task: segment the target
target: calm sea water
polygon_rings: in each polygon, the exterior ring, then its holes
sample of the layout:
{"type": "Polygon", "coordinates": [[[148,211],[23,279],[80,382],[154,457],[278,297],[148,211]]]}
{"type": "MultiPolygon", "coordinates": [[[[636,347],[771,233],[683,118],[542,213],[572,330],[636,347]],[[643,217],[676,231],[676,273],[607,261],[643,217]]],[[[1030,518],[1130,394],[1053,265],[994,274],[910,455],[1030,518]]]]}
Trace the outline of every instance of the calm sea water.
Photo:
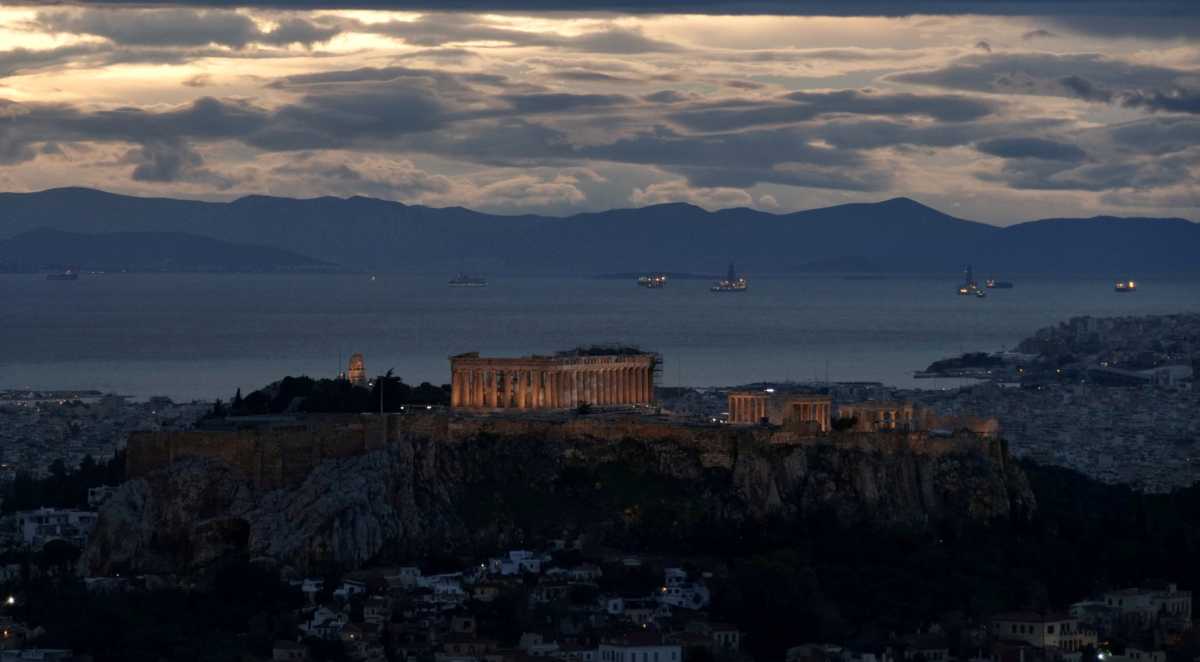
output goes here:
{"type": "Polygon", "coordinates": [[[391,368],[408,382],[448,381],[448,355],[468,351],[510,356],[552,351],[589,343],[632,343],[664,355],[663,383],[701,386],[792,379],[874,380],[901,386],[946,386],[949,381],[912,380],[911,373],[946,355],[967,351],[1008,349],[1038,328],[1072,316],[1200,312],[1200,281],[1143,281],[1135,294],[1115,294],[1110,281],[1027,277],[1016,280],[1016,289],[993,292],[985,299],[955,296],[956,278],[896,276],[880,280],[854,280],[833,276],[753,279],[748,293],[710,294],[707,281],[673,281],[663,290],[645,290],[625,280],[494,278],[488,288],[448,288],[445,276],[381,275],[374,282],[362,275],[110,275],[86,276],[77,282],[52,282],[35,275],[0,275],[0,388],[89,388],[143,397],[162,394],[178,399],[228,397],[238,387],[246,391],[287,375],[333,376],[353,351],[364,352],[371,375],[391,368]]]}

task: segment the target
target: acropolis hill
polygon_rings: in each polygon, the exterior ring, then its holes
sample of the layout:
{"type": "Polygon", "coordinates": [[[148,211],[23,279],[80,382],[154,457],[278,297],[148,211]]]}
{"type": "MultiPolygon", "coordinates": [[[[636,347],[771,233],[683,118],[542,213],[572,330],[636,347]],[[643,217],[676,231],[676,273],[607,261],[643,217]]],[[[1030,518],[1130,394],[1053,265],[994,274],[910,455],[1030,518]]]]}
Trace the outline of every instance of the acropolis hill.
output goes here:
{"type": "Polygon", "coordinates": [[[512,413],[483,415],[424,409],[395,415],[306,416],[240,431],[136,434],[129,442],[129,480],[101,512],[100,522],[82,562],[89,571],[188,572],[235,553],[306,569],[329,561],[344,567],[409,559],[431,553],[471,553],[507,544],[585,533],[598,542],[669,535],[680,538],[802,520],[823,513],[846,525],[921,527],[1027,516],[1036,507],[1022,471],[1010,461],[1003,440],[967,434],[944,438],[896,431],[801,434],[770,426],[688,425],[635,414],[512,413]]]}
{"type": "Polygon", "coordinates": [[[531,439],[570,445],[586,443],[605,444],[633,441],[656,445],[673,444],[700,452],[706,463],[726,465],[732,462],[731,450],[742,444],[790,446],[825,446],[877,453],[909,453],[928,457],[952,454],[980,455],[1003,465],[1008,459],[1003,441],[966,432],[950,437],[934,437],[922,432],[880,432],[802,433],[778,427],[687,424],[636,414],[614,413],[604,415],[578,416],[558,414],[485,416],[418,409],[404,414],[310,415],[277,418],[270,422],[237,430],[145,432],[131,433],[127,448],[127,473],[130,478],[142,478],[187,458],[215,459],[235,469],[259,489],[276,489],[297,486],[323,461],[351,458],[393,445],[416,442],[458,445],[481,439],[515,443],[531,439]]]}

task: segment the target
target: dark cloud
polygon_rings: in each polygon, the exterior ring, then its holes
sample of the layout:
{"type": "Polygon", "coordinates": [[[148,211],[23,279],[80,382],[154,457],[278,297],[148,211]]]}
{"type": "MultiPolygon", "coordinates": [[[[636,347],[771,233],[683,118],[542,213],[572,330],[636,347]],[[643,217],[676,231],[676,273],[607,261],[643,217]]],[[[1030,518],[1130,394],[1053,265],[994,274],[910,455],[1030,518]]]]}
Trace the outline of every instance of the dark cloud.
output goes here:
{"type": "Polygon", "coordinates": [[[935,70],[900,74],[889,77],[893,81],[969,91],[1068,97],[1097,102],[1120,103],[1126,106],[1156,111],[1200,113],[1200,90],[1196,86],[1196,73],[1184,70],[1122,61],[1093,54],[1059,55],[1044,53],[977,55],[960,58],[949,65],[935,70]]]}
{"type": "Polygon", "coordinates": [[[501,98],[517,112],[523,114],[559,113],[611,107],[616,105],[634,103],[631,98],[623,95],[611,94],[587,94],[548,93],[544,94],[516,95],[506,95],[501,98]]]}
{"type": "Polygon", "coordinates": [[[1123,93],[1121,97],[1121,102],[1125,107],[1142,108],[1153,111],[1200,114],[1200,88],[1175,88],[1170,90],[1138,91],[1131,91],[1123,93]]]}
{"type": "Polygon", "coordinates": [[[1068,91],[1074,96],[1089,101],[1108,102],[1112,101],[1114,95],[1112,91],[1098,87],[1090,81],[1079,76],[1072,75],[1061,78],[1058,82],[1068,91]]]}
{"type": "Polygon", "coordinates": [[[738,80],[729,80],[722,83],[729,88],[745,90],[752,90],[765,89],[766,85],[754,81],[738,80]]]}
{"type": "Polygon", "coordinates": [[[260,35],[257,41],[263,43],[281,46],[286,46],[292,44],[301,44],[307,46],[328,41],[342,32],[344,26],[335,21],[321,23],[316,21],[311,21],[295,17],[289,17],[280,20],[274,29],[260,35]]]}
{"type": "Polygon", "coordinates": [[[0,51],[0,78],[70,64],[81,58],[105,51],[105,48],[89,44],[84,44],[45,49],[35,49],[17,48],[0,51]]]}
{"type": "Polygon", "coordinates": [[[837,148],[867,150],[903,146],[926,148],[942,148],[969,145],[982,140],[1033,132],[1040,132],[1061,128],[1067,121],[1053,118],[1038,118],[1026,120],[1001,120],[965,123],[937,123],[902,121],[894,119],[840,119],[821,122],[809,127],[814,137],[824,141],[837,148]]]}
{"type": "Polygon", "coordinates": [[[1023,33],[1020,38],[1024,41],[1030,41],[1042,38],[1053,38],[1058,36],[1058,35],[1050,31],[1043,29],[1036,29],[1023,33]]]}
{"type": "Polygon", "coordinates": [[[357,159],[350,155],[329,156],[318,153],[300,153],[291,158],[288,163],[271,168],[269,172],[273,175],[300,181],[301,185],[318,183],[323,189],[330,189],[341,194],[364,195],[393,198],[413,198],[429,193],[447,193],[454,187],[451,180],[446,177],[429,173],[415,167],[408,161],[357,159]]]}
{"type": "Polygon", "coordinates": [[[1200,120],[1186,117],[1156,117],[1140,121],[1123,124],[1107,130],[1108,134],[1116,145],[1128,151],[1153,154],[1165,154],[1183,151],[1200,144],[1200,120]]]}
{"type": "Polygon", "coordinates": [[[245,15],[230,11],[180,8],[163,9],[114,11],[101,9],[59,10],[39,12],[35,20],[36,26],[49,32],[99,36],[120,44],[142,46],[201,46],[217,44],[241,49],[260,36],[260,31],[252,19],[245,15]]]}
{"type": "Polygon", "coordinates": [[[648,102],[658,104],[667,104],[683,102],[691,98],[689,96],[674,90],[662,90],[644,96],[643,99],[648,102]]]}
{"type": "Polygon", "coordinates": [[[1034,159],[1015,159],[1006,161],[1004,168],[998,175],[982,175],[981,179],[1001,182],[1013,188],[1035,190],[1071,190],[1096,192],[1122,188],[1149,189],[1166,187],[1190,181],[1191,177],[1190,169],[1197,165],[1196,157],[1173,156],[1159,159],[1134,159],[1112,162],[1088,162],[1081,165],[1073,165],[1058,161],[1034,159]]]}
{"type": "Polygon", "coordinates": [[[161,9],[128,9],[119,11],[91,8],[41,11],[32,22],[37,28],[53,33],[98,36],[124,46],[195,47],[213,44],[239,49],[254,43],[284,46],[296,43],[306,45],[327,41],[338,34],[346,26],[330,20],[309,20],[297,17],[284,17],[273,30],[263,32],[249,16],[234,11],[174,7],[161,9]]]}
{"type": "Polygon", "coordinates": [[[1019,137],[1015,138],[999,138],[977,143],[976,149],[989,155],[1012,159],[1019,158],[1029,158],[1058,161],[1079,162],[1087,158],[1086,152],[1075,145],[1034,137],[1019,137]]]}
{"type": "Polygon", "coordinates": [[[562,80],[577,82],[623,83],[636,82],[636,79],[591,70],[579,69],[568,70],[555,72],[550,77],[562,80]]]}
{"type": "Polygon", "coordinates": [[[857,152],[850,150],[835,150],[813,147],[811,135],[800,129],[774,129],[742,131],[717,135],[695,136],[679,133],[668,127],[658,126],[652,130],[625,137],[608,144],[580,147],[575,151],[578,156],[592,159],[660,166],[685,175],[692,184],[703,186],[738,186],[764,182],[856,190],[873,190],[888,180],[886,172],[874,167],[857,152]]]}
{"type": "Polygon", "coordinates": [[[868,91],[845,90],[833,92],[793,92],[777,100],[763,101],[737,101],[720,105],[699,104],[694,108],[682,110],[671,115],[672,120],[692,130],[707,131],[722,131],[753,126],[794,123],[836,114],[877,115],[895,116],[902,115],[914,115],[947,122],[957,122],[977,120],[996,111],[998,106],[991,102],[954,95],[887,94],[868,91]]]}
{"type": "Polygon", "coordinates": [[[414,85],[429,85],[446,95],[464,94],[477,95],[474,85],[510,86],[510,80],[504,75],[477,73],[452,73],[435,69],[394,66],[381,68],[370,67],[286,76],[269,84],[271,88],[315,93],[340,87],[349,89],[414,85]]]}
{"type": "Polygon", "coordinates": [[[131,176],[135,181],[156,182],[174,182],[182,178],[186,173],[199,169],[203,163],[203,159],[194,149],[178,140],[149,142],[127,153],[123,161],[136,165],[131,176]]]}

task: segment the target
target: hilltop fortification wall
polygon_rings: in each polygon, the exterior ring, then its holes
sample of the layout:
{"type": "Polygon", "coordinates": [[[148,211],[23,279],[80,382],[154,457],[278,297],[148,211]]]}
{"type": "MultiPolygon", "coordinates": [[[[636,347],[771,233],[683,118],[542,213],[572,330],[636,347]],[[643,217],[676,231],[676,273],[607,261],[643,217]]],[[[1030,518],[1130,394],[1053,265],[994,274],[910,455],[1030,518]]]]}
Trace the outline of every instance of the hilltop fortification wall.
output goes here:
{"type": "Polygon", "coordinates": [[[441,411],[388,415],[340,415],[306,417],[290,423],[240,429],[138,432],[130,435],[127,451],[127,476],[138,479],[185,458],[215,459],[234,469],[260,489],[278,489],[297,485],[324,460],[354,457],[399,441],[430,441],[447,445],[484,438],[572,443],[635,440],[652,444],[666,442],[698,450],[706,466],[732,466],[738,446],[747,443],[789,446],[828,446],[845,450],[883,454],[907,453],[923,456],[976,453],[1003,464],[1007,462],[1007,450],[1001,440],[968,434],[951,437],[931,437],[921,432],[849,432],[806,434],[779,428],[719,425],[693,425],[636,415],[550,418],[489,416],[457,416],[441,411]]]}

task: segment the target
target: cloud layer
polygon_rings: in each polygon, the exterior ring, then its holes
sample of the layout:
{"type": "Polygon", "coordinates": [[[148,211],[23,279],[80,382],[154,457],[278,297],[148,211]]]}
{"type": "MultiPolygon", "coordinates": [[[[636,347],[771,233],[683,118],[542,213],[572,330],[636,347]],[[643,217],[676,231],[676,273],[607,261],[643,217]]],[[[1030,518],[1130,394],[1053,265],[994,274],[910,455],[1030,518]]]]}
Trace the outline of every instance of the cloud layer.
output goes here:
{"type": "MultiPolygon", "coordinates": [[[[780,210],[909,194],[969,217],[999,222],[1044,215],[1085,215],[1103,212],[1197,216],[1195,187],[1200,165],[1200,43],[1177,26],[1197,27],[1196,15],[1151,2],[1115,27],[1106,2],[1085,13],[1080,3],[1029,3],[1029,10],[1002,16],[910,15],[903,11],[853,11],[880,3],[849,3],[844,18],[780,16],[715,17],[573,12],[448,13],[295,9],[304,3],[280,3],[271,9],[227,9],[220,2],[144,7],[86,5],[0,9],[0,33],[12,47],[0,51],[0,187],[13,190],[78,183],[137,193],[224,198],[255,192],[289,195],[370,195],[432,205],[464,205],[493,211],[557,213],[674,201],[780,210]]],[[[673,12],[684,6],[666,2],[650,7],[673,12]]]]}

